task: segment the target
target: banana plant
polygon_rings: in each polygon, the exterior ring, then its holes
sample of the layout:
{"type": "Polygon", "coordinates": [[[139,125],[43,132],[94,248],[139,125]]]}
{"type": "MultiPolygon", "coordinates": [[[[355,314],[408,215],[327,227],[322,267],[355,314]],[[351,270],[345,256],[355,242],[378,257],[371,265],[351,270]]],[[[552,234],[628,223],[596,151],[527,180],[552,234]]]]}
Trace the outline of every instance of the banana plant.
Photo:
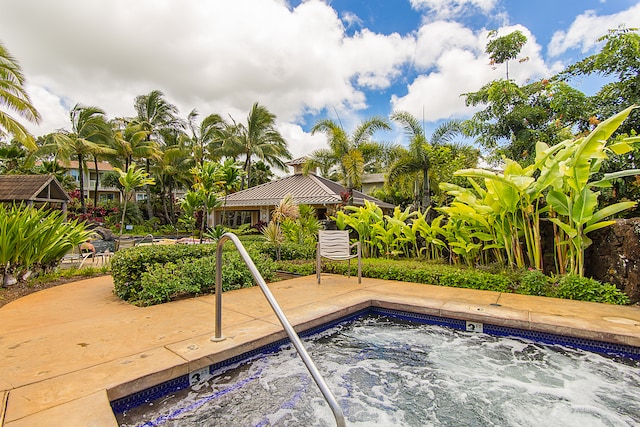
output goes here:
{"type": "Polygon", "coordinates": [[[407,207],[404,211],[397,207],[393,211],[393,216],[385,215],[386,228],[390,230],[394,237],[391,243],[391,255],[397,255],[404,254],[405,256],[409,255],[410,246],[417,244],[415,236],[409,223],[416,215],[417,211],[411,212],[411,207],[407,207]]]}
{"type": "Polygon", "coordinates": [[[435,218],[429,224],[426,219],[427,213],[426,210],[424,213],[418,212],[412,222],[411,226],[415,234],[421,236],[425,243],[425,246],[419,249],[417,254],[419,258],[424,253],[427,259],[432,260],[441,259],[443,249],[446,248],[446,243],[438,236],[444,236],[444,230],[441,225],[444,216],[440,215],[435,218]]]}
{"type": "MultiPolygon", "coordinates": [[[[450,184],[442,184],[441,188],[455,198],[451,205],[440,210],[451,218],[464,223],[474,243],[480,243],[484,249],[494,250],[498,260],[503,251],[509,264],[519,267],[529,266],[538,269],[543,269],[540,230],[540,221],[545,213],[554,227],[556,262],[560,273],[568,271],[582,276],[584,267],[584,249],[592,243],[587,233],[613,224],[605,218],[635,206],[636,202],[622,202],[597,210],[599,187],[610,185],[611,180],[621,177],[640,174],[640,170],[635,169],[608,174],[598,181],[591,181],[609,153],[623,154],[629,152],[640,140],[637,136],[609,144],[607,140],[635,107],[630,107],[598,125],[589,135],[573,140],[568,140],[551,147],[541,142],[537,143],[535,161],[531,166],[523,167],[514,161],[505,159],[506,164],[502,173],[480,169],[467,169],[456,172],[456,176],[466,176],[472,188],[464,188],[450,184]],[[482,179],[483,186],[479,185],[474,179],[482,179]]],[[[453,246],[456,254],[468,257],[473,251],[466,247],[472,240],[461,237],[461,228],[450,236],[449,246],[453,246]]]]}
{"type": "Polygon", "coordinates": [[[352,206],[345,206],[345,211],[338,211],[335,218],[337,227],[342,230],[349,226],[356,231],[358,235],[358,239],[362,245],[364,257],[370,257],[376,255],[376,246],[372,243],[373,225],[383,220],[383,212],[375,203],[365,200],[365,205],[360,207],[352,206]]]}
{"type": "Polygon", "coordinates": [[[571,141],[563,142],[555,154],[548,156],[548,161],[557,162],[563,179],[555,181],[553,187],[547,194],[546,201],[554,213],[549,219],[557,228],[556,243],[560,269],[579,275],[584,275],[584,250],[592,243],[587,234],[598,229],[611,225],[615,222],[606,218],[635,206],[636,202],[620,202],[597,210],[599,192],[595,189],[608,186],[613,179],[640,173],[638,169],[622,171],[606,175],[598,181],[591,180],[599,171],[603,161],[607,159],[609,153],[624,154],[632,150],[632,145],[638,143],[638,138],[628,138],[621,141],[609,144],[609,139],[613,133],[636,107],[632,106],[602,122],[587,136],[571,141]]]}

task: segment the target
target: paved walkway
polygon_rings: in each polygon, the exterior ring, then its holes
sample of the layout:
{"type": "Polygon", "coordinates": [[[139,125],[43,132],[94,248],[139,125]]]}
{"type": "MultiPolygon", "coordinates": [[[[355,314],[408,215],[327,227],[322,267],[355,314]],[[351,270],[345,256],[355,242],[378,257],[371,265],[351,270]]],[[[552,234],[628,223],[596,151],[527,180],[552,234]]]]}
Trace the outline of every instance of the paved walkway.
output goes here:
{"type": "MultiPolygon", "coordinates": [[[[112,295],[112,279],[108,276],[63,285],[30,295],[0,308],[0,424],[7,427],[36,426],[118,426],[108,402],[285,337],[282,329],[258,287],[225,293],[223,299],[223,333],[227,339],[216,343],[210,341],[214,333],[215,296],[206,296],[145,308],[131,306],[112,295]]],[[[314,275],[268,285],[291,322],[298,329],[306,329],[372,305],[456,318],[640,346],[640,308],[580,302],[370,279],[364,279],[360,286],[356,279],[324,274],[322,284],[317,286],[314,275]]]]}

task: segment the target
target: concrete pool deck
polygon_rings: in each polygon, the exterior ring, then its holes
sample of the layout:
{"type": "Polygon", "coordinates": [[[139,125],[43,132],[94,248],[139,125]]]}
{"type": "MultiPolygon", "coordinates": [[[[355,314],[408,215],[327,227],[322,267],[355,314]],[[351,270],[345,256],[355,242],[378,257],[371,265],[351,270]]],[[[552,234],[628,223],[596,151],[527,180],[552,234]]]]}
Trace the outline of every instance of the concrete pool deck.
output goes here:
{"type": "MultiPolygon", "coordinates": [[[[127,304],[112,294],[113,284],[110,275],[62,285],[29,295],[0,308],[0,424],[7,427],[38,426],[118,426],[109,402],[285,337],[284,331],[258,287],[228,292],[223,295],[223,342],[213,342],[215,311],[215,296],[211,295],[142,308],[127,304]]],[[[315,275],[272,283],[269,287],[291,323],[298,330],[308,329],[370,306],[375,306],[586,338],[640,347],[640,308],[618,306],[494,292],[452,288],[364,278],[359,286],[356,278],[323,274],[321,285],[317,285],[315,275]]]]}

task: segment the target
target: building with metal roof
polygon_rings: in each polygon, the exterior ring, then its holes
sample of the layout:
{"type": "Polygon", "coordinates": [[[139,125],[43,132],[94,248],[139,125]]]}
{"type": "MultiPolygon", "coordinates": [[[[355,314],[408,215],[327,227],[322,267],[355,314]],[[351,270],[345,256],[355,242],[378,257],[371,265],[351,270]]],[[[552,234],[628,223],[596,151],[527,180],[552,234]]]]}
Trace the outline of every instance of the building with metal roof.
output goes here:
{"type": "MultiPolygon", "coordinates": [[[[294,167],[294,174],[268,183],[263,184],[228,195],[222,202],[222,206],[214,210],[214,225],[222,223],[222,216],[224,211],[228,212],[243,211],[251,214],[251,223],[254,224],[260,221],[269,222],[272,209],[289,193],[296,203],[310,205],[316,209],[319,219],[326,219],[335,213],[345,200],[348,194],[348,189],[340,184],[312,173],[302,174],[303,158],[293,160],[287,164],[294,167]]],[[[354,190],[352,194],[352,204],[356,206],[362,206],[366,200],[374,203],[385,210],[392,210],[395,206],[358,191],[354,190]]]]}

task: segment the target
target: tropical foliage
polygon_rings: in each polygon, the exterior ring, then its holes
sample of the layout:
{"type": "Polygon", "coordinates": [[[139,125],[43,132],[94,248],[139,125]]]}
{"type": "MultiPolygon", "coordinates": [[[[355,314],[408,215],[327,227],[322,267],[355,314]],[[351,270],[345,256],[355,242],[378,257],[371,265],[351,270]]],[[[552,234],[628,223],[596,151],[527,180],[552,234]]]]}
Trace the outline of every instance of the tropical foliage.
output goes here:
{"type": "Polygon", "coordinates": [[[543,269],[540,225],[543,213],[554,226],[556,268],[560,274],[567,272],[582,276],[584,269],[584,251],[591,243],[588,233],[613,223],[608,217],[635,206],[635,202],[619,202],[598,210],[599,188],[610,186],[611,179],[640,174],[640,170],[628,170],[606,175],[600,179],[593,180],[610,153],[622,154],[632,150],[631,144],[638,142],[638,138],[631,138],[609,144],[609,138],[634,108],[630,107],[600,124],[589,135],[572,140],[567,140],[552,147],[538,141],[534,163],[526,167],[507,159],[503,174],[481,169],[460,170],[456,175],[468,177],[472,188],[443,184],[443,188],[455,198],[451,205],[440,210],[448,215],[452,223],[465,230],[462,234],[468,238],[453,251],[468,263],[479,261],[482,251],[491,250],[498,261],[506,258],[509,265],[543,269]],[[483,179],[482,186],[475,179],[483,179]]]}
{"type": "Polygon", "coordinates": [[[125,202],[122,211],[122,216],[120,224],[120,233],[119,237],[121,240],[124,227],[124,222],[126,215],[126,211],[127,203],[135,189],[146,185],[150,185],[154,183],[153,178],[150,178],[147,173],[141,170],[135,170],[135,165],[131,165],[127,171],[125,172],[118,168],[114,168],[119,175],[119,180],[124,196],[125,202]]]}
{"type": "Polygon", "coordinates": [[[413,206],[415,210],[425,211],[432,206],[431,199],[432,188],[437,191],[439,182],[450,180],[454,171],[458,169],[475,166],[479,155],[478,151],[470,147],[455,143],[455,138],[462,135],[461,122],[453,120],[439,125],[428,140],[418,119],[407,112],[400,111],[392,114],[391,119],[400,124],[409,140],[409,149],[398,148],[396,152],[396,158],[391,164],[386,175],[385,188],[390,189],[396,187],[411,195],[413,199],[413,206]]]}
{"type": "Polygon", "coordinates": [[[30,98],[25,89],[26,79],[16,59],[12,56],[4,45],[0,42],[0,107],[0,137],[11,136],[20,142],[28,149],[32,151],[36,149],[35,141],[33,137],[19,121],[11,115],[9,111],[12,111],[28,121],[36,123],[40,121],[40,115],[32,104],[30,98]]]}
{"type": "Polygon", "coordinates": [[[19,279],[30,271],[37,274],[48,271],[59,264],[64,255],[88,239],[91,233],[85,229],[84,223],[79,223],[75,221],[67,221],[61,211],[49,211],[43,208],[39,209],[17,205],[9,206],[0,204],[0,276],[3,280],[0,284],[6,284],[10,276],[19,279]]]}
{"type": "Polygon", "coordinates": [[[324,177],[339,180],[351,191],[355,189],[360,190],[362,183],[362,177],[365,172],[374,172],[375,165],[387,155],[388,147],[371,139],[378,130],[391,130],[389,120],[379,117],[375,117],[362,122],[351,135],[339,124],[329,119],[321,120],[312,127],[312,134],[319,132],[327,134],[329,148],[314,151],[305,165],[305,171],[309,171],[315,168],[320,168],[324,177]]]}

